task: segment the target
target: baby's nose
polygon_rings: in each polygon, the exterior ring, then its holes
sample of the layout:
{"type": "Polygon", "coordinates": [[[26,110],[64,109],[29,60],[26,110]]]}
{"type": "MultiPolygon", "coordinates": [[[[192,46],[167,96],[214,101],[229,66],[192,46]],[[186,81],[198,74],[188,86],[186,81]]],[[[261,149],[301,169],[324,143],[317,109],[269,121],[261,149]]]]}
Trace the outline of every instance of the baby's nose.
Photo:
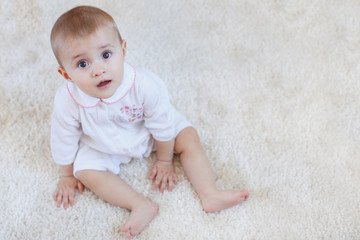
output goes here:
{"type": "Polygon", "coordinates": [[[93,71],[92,72],[94,77],[100,76],[101,75],[105,73],[106,71],[106,70],[103,64],[99,63],[95,63],[93,67],[93,71]]]}

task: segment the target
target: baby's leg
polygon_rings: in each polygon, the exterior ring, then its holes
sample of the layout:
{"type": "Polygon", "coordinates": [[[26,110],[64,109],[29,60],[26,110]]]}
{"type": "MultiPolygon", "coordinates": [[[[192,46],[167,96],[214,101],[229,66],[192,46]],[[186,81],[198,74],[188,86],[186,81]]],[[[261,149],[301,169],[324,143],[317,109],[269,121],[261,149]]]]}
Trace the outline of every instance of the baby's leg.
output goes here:
{"type": "Polygon", "coordinates": [[[82,183],[100,197],[111,204],[124,208],[129,209],[131,213],[126,223],[121,229],[127,236],[129,239],[139,234],[150,222],[156,215],[158,211],[158,206],[146,198],[135,191],[125,182],[118,176],[112,173],[92,170],[83,170],[76,173],[77,176],[82,183]]]}
{"type": "Polygon", "coordinates": [[[175,141],[175,151],[180,154],[180,159],[185,172],[196,191],[199,195],[204,211],[209,212],[216,212],[233,206],[239,204],[244,201],[246,201],[249,196],[249,192],[247,190],[237,191],[224,191],[216,189],[215,177],[205,153],[201,146],[198,134],[194,128],[188,127],[180,132],[175,141]]]}

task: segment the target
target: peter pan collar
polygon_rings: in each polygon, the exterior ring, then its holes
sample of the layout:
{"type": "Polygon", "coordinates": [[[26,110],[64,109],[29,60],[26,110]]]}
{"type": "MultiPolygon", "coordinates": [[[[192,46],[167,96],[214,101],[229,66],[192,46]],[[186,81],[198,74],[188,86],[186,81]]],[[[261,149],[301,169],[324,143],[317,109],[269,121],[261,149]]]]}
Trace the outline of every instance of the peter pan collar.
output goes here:
{"type": "Polygon", "coordinates": [[[67,82],[67,89],[71,98],[80,106],[86,108],[91,108],[97,106],[101,102],[108,103],[106,104],[111,104],[115,103],[119,101],[127,95],[134,85],[136,77],[136,72],[133,66],[127,63],[124,63],[124,74],[123,79],[120,85],[114,94],[114,95],[109,98],[105,99],[98,98],[90,96],[85,93],[78,87],[74,84],[70,82],[67,82]]]}

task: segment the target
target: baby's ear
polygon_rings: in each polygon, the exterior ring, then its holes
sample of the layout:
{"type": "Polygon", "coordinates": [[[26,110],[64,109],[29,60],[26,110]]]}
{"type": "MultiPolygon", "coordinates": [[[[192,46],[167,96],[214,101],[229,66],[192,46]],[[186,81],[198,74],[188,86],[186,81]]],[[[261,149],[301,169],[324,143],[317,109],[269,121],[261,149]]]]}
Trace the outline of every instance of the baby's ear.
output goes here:
{"type": "Polygon", "coordinates": [[[57,69],[60,75],[61,75],[68,81],[72,81],[68,74],[66,72],[64,68],[59,66],[57,69]]]}
{"type": "Polygon", "coordinates": [[[126,42],[124,39],[121,45],[121,46],[123,53],[124,58],[126,54],[126,42]]]}

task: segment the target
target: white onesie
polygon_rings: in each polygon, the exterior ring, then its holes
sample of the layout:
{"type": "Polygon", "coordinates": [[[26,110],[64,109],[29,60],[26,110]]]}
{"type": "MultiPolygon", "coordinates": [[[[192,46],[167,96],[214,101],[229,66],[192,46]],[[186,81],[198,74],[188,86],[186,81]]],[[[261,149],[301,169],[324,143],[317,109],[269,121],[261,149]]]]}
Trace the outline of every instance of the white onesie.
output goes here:
{"type": "Polygon", "coordinates": [[[164,84],[156,75],[144,69],[136,68],[124,62],[124,75],[121,84],[113,96],[107,99],[103,99],[92,97],[84,93],[75,85],[68,81],[56,92],[51,128],[51,148],[54,161],[60,165],[67,165],[74,164],[74,175],[81,170],[91,170],[110,171],[116,174],[120,173],[120,163],[127,163],[133,158],[147,158],[154,149],[154,140],[163,141],[174,139],[181,130],[191,125],[171,104],[164,84]]]}

